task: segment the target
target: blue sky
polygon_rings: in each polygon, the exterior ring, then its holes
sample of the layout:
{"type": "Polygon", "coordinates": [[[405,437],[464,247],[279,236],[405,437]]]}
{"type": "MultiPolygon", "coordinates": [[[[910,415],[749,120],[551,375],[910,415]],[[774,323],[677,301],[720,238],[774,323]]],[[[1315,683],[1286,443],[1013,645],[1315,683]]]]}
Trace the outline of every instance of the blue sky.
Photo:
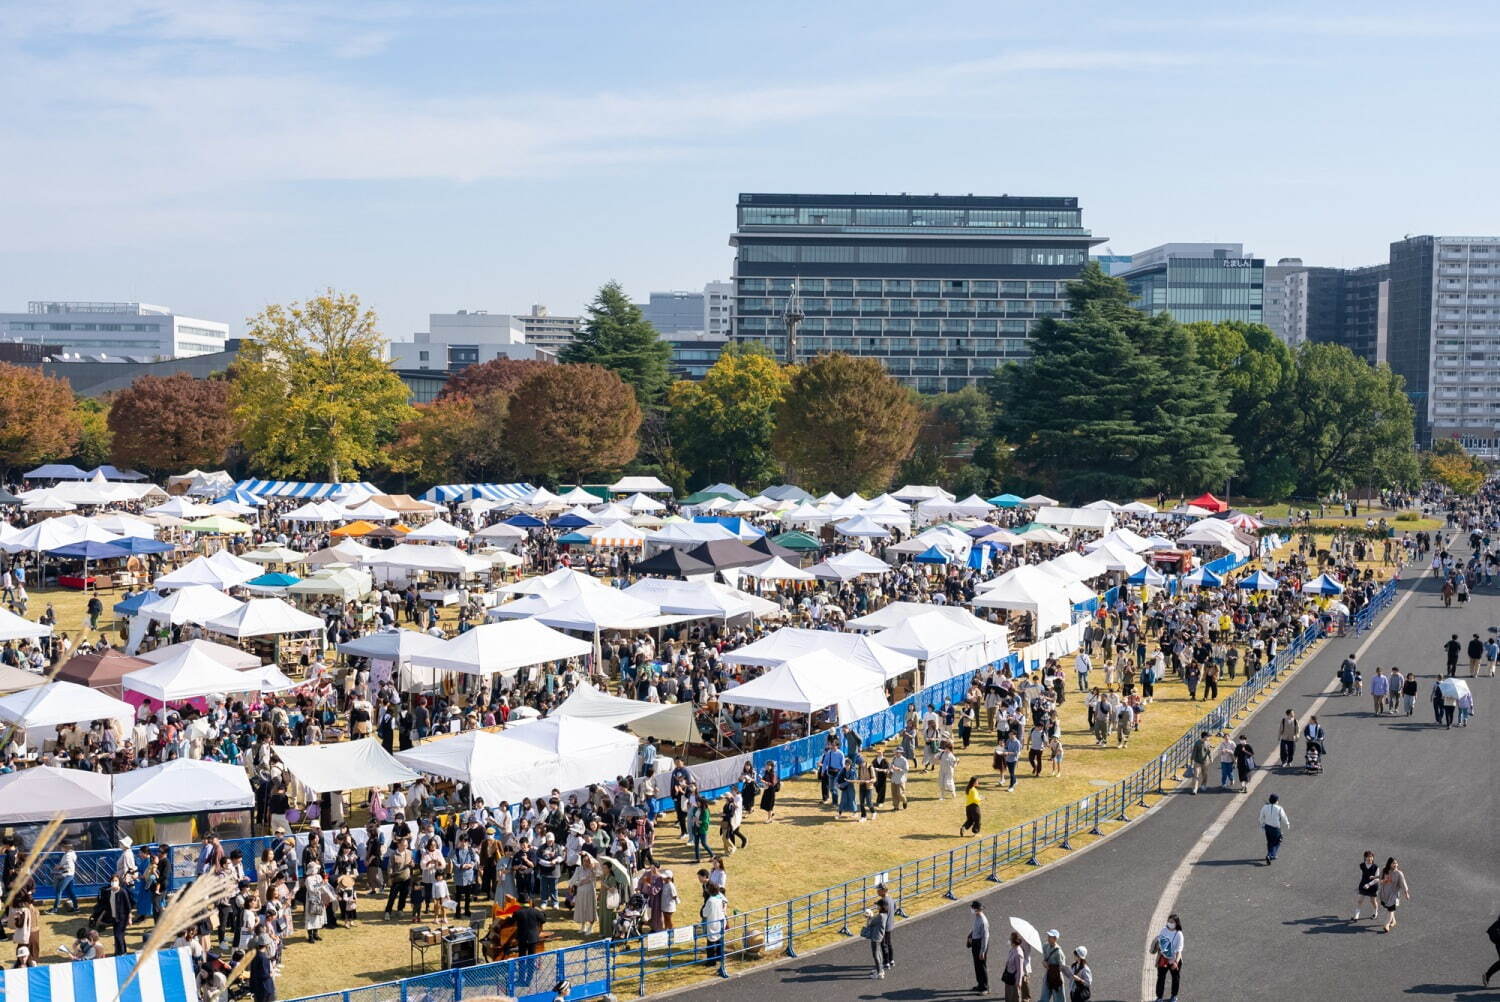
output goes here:
{"type": "Polygon", "coordinates": [[[576,311],[602,281],[617,277],[634,297],[729,276],[734,198],[740,190],[1078,195],[1087,225],[1121,254],[1169,240],[1239,240],[1260,255],[1350,266],[1384,261],[1388,242],[1408,233],[1500,233],[1500,141],[1489,119],[1500,11],[1494,4],[1272,4],[1009,2],[664,3],[647,0],[272,2],[265,0],[9,0],[0,16],[0,199],[7,238],[0,242],[0,310],[37,298],[146,300],[241,327],[263,304],[305,297],[329,285],[361,294],[398,339],[426,326],[427,312],[460,309],[576,311]]]}

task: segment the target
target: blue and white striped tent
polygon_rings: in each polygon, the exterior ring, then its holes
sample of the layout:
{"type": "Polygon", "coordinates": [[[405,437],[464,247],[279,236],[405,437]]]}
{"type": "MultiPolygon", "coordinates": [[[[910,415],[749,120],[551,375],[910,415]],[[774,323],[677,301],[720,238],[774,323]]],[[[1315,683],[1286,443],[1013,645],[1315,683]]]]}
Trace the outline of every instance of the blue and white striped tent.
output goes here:
{"type": "MultiPolygon", "coordinates": [[[[277,497],[308,499],[322,499],[330,497],[342,491],[350,485],[341,483],[298,482],[259,480],[241,480],[233,486],[235,491],[244,491],[264,498],[277,497]]],[[[368,489],[368,493],[379,493],[379,489],[368,483],[358,485],[368,489]]]]}
{"type": "Polygon", "coordinates": [[[536,490],[530,483],[466,483],[434,486],[420,496],[421,500],[446,504],[456,501],[464,501],[479,498],[494,501],[515,501],[528,497],[536,490]]]}
{"type": "Polygon", "coordinates": [[[196,984],[188,949],[161,950],[145,963],[138,975],[121,994],[120,987],[128,977],[137,959],[134,954],[91,961],[42,965],[4,971],[3,1002],[112,1002],[119,995],[121,1002],[197,1002],[196,984]]]}
{"type": "Polygon", "coordinates": [[[261,507],[266,503],[263,497],[246,490],[237,487],[214,499],[214,503],[227,501],[252,507],[261,507]]]}

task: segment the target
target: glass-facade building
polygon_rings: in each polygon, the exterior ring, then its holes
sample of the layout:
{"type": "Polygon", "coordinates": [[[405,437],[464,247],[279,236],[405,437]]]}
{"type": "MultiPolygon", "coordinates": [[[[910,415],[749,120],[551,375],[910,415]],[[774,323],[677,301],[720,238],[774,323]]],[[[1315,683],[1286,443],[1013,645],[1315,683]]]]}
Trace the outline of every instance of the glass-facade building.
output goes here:
{"type": "Polygon", "coordinates": [[[761,344],[778,358],[787,358],[785,314],[794,289],[802,317],[795,348],[798,360],[833,351],[880,359],[893,376],[923,392],[952,391],[979,380],[1005,361],[1026,357],[1028,337],[1041,318],[1065,313],[1065,283],[1080,274],[1090,247],[1103,242],[1083,227],[1076,197],[765,194],[748,192],[739,197],[737,227],[729,242],[736,248],[733,340],[761,344]]]}
{"type": "Polygon", "coordinates": [[[1186,244],[1164,245],[1132,255],[1128,270],[1114,272],[1127,283],[1140,309],[1153,315],[1169,312],[1182,323],[1230,321],[1263,323],[1264,260],[1246,255],[1239,244],[1186,244]]]}

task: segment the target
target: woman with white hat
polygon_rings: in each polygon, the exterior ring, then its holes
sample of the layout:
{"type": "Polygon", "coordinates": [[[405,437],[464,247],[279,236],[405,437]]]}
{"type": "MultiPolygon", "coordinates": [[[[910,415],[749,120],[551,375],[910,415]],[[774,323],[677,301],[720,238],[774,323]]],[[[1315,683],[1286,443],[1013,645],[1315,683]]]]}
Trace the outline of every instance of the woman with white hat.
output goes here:
{"type": "Polygon", "coordinates": [[[1073,951],[1075,959],[1070,966],[1071,981],[1070,1002],[1090,1002],[1092,995],[1093,974],[1087,962],[1088,951],[1085,946],[1080,945],[1073,951]]]}

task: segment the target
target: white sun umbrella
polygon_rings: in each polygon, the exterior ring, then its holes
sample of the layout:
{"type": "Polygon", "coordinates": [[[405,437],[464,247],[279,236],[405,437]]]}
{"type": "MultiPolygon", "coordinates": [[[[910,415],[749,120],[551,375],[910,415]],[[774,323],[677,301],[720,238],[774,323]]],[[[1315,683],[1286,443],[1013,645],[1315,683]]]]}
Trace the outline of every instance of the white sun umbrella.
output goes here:
{"type": "Polygon", "coordinates": [[[739,569],[740,577],[763,581],[816,581],[816,576],[806,570],[793,566],[784,559],[778,556],[761,564],[739,569]]]}
{"type": "Polygon", "coordinates": [[[438,518],[404,536],[403,542],[457,543],[468,539],[470,535],[468,531],[453,525],[445,520],[438,518]]]}
{"type": "Polygon", "coordinates": [[[1008,918],[1012,929],[1019,934],[1022,938],[1031,948],[1039,953],[1042,949],[1042,940],[1036,928],[1028,921],[1018,917],[1012,916],[1008,918]]]}
{"type": "Polygon", "coordinates": [[[307,555],[278,543],[270,542],[261,544],[244,553],[242,559],[259,564],[268,564],[279,563],[288,564],[301,562],[307,559],[307,555]]]}
{"type": "Polygon", "coordinates": [[[248,675],[224,665],[205,652],[192,648],[181,650],[173,656],[149,667],[125,674],[121,679],[122,687],[161,702],[248,691],[255,688],[256,680],[248,675]]]}

